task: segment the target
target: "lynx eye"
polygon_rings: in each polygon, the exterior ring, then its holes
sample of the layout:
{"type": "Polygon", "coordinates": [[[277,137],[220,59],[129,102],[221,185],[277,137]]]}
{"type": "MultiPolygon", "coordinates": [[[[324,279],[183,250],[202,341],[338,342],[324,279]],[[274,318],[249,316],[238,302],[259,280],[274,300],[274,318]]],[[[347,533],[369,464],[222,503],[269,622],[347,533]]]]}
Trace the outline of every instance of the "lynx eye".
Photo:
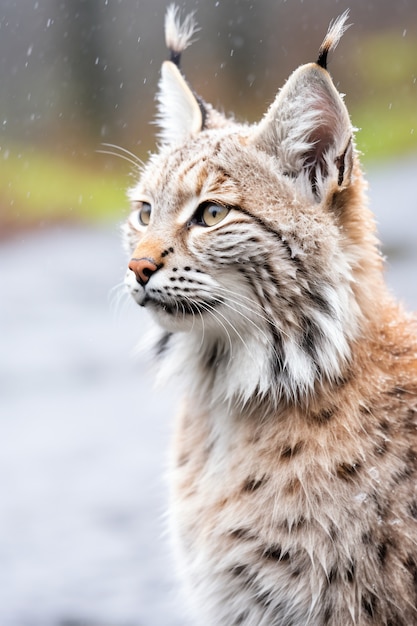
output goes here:
{"type": "Polygon", "coordinates": [[[191,223],[196,224],[202,226],[210,227],[215,225],[221,222],[229,213],[230,209],[224,206],[208,202],[200,205],[191,223]]]}
{"type": "Polygon", "coordinates": [[[140,204],[140,208],[138,209],[137,214],[138,220],[141,225],[145,226],[149,225],[150,221],[151,212],[152,210],[151,205],[147,202],[141,202],[140,204]]]}

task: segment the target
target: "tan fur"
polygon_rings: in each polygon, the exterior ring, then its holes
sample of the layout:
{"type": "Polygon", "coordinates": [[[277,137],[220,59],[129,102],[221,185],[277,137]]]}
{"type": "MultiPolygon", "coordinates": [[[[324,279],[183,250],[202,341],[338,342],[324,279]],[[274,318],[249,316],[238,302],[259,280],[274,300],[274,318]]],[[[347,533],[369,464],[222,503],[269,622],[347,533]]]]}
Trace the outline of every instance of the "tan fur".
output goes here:
{"type": "MultiPolygon", "coordinates": [[[[257,127],[238,125],[207,108],[206,124],[196,133],[195,118],[187,136],[190,88],[185,88],[187,114],[176,129],[172,116],[166,119],[162,149],[151,160],[131,194],[133,203],[147,202],[153,209],[148,227],[140,224],[140,209],[133,212],[126,230],[135,261],[153,259],[155,268],[144,282],[128,271],[126,284],[139,305],[147,306],[164,331],[156,346],[164,373],[185,383],[184,402],[176,424],[170,472],[172,532],[177,560],[193,611],[193,623],[209,626],[395,626],[417,625],[417,323],[394,302],[383,281],[383,266],[347,112],[324,67],[311,63],[295,71],[257,127]],[[201,215],[212,206],[224,209],[218,222],[207,225],[201,215]]],[[[321,55],[334,47],[344,30],[346,15],[336,21],[320,49],[321,55]]],[[[162,81],[160,99],[163,109],[170,108],[171,87],[162,81]]],[[[177,105],[183,86],[182,77],[174,91],[177,105]]]]}

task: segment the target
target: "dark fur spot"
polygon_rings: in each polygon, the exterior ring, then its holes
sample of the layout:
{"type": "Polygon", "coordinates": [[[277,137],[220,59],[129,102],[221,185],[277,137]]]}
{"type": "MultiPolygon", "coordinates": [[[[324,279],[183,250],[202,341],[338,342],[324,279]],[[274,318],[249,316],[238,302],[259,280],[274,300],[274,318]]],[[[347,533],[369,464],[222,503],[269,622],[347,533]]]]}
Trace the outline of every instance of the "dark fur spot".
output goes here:
{"type": "Polygon", "coordinates": [[[415,558],[411,555],[410,554],[404,563],[404,564],[406,568],[410,573],[412,578],[412,583],[414,588],[415,598],[415,603],[417,606],[417,564],[415,558]]]}
{"type": "Polygon", "coordinates": [[[212,369],[215,365],[218,360],[220,360],[221,355],[219,345],[215,342],[211,350],[207,355],[205,364],[208,369],[212,369]]]}
{"type": "Polygon", "coordinates": [[[231,567],[229,571],[233,576],[237,577],[241,577],[242,575],[247,573],[248,569],[249,568],[245,565],[236,565],[232,567],[231,567]]]}
{"type": "Polygon", "coordinates": [[[328,573],[327,577],[328,579],[329,584],[331,584],[335,582],[338,576],[338,570],[336,566],[333,566],[328,573]]]}
{"type": "Polygon", "coordinates": [[[417,520],[417,501],[415,500],[409,504],[409,510],[410,514],[413,518],[417,520]]]}
{"type": "Polygon", "coordinates": [[[407,393],[407,390],[397,386],[396,386],[387,392],[387,395],[392,396],[400,396],[407,393]]]}
{"type": "Polygon", "coordinates": [[[377,545],[377,552],[379,560],[382,566],[385,563],[388,549],[387,543],[381,543],[377,545]]]}
{"type": "Polygon", "coordinates": [[[339,388],[342,388],[346,386],[351,382],[354,377],[354,375],[351,369],[348,369],[345,373],[345,374],[337,378],[337,384],[339,388]]]}
{"type": "Polygon", "coordinates": [[[417,430],[417,424],[416,411],[413,409],[408,409],[405,419],[404,423],[406,431],[413,434],[413,436],[414,436],[417,430]]]}
{"type": "Polygon", "coordinates": [[[310,291],[308,294],[310,298],[314,303],[317,309],[328,316],[333,317],[334,313],[332,308],[328,301],[320,294],[314,291],[310,291]]]}
{"type": "Polygon", "coordinates": [[[411,449],[410,448],[407,452],[406,457],[407,461],[409,464],[413,469],[416,467],[417,463],[417,455],[415,451],[411,449]]]}
{"type": "MultiPolygon", "coordinates": [[[[389,503],[379,497],[377,492],[371,492],[370,496],[375,506],[377,515],[383,520],[385,520],[387,516],[387,511],[389,507],[389,503]]],[[[375,543],[372,541],[371,539],[371,543],[375,543]]]]}
{"type": "Polygon", "coordinates": [[[414,474],[415,470],[414,464],[415,462],[415,457],[407,452],[407,458],[408,464],[404,464],[402,468],[394,472],[392,476],[393,480],[395,484],[399,484],[406,481],[410,479],[410,477],[414,474]],[[412,462],[410,462],[409,456],[411,456],[412,462]]]}
{"type": "Polygon", "coordinates": [[[258,592],[255,597],[256,602],[262,606],[262,608],[266,609],[267,608],[271,605],[272,601],[272,596],[271,592],[258,592]]]}
{"type": "Polygon", "coordinates": [[[251,540],[253,537],[251,533],[248,529],[242,528],[237,528],[230,531],[229,535],[235,539],[247,541],[251,540]]]}
{"type": "Polygon", "coordinates": [[[156,354],[158,357],[162,356],[165,352],[168,346],[169,341],[173,333],[167,332],[163,334],[163,335],[156,344],[155,349],[156,354]]]}
{"type": "Polygon", "coordinates": [[[409,555],[404,564],[406,568],[410,573],[413,579],[413,583],[416,587],[417,585],[417,565],[416,561],[413,556],[409,555]]]}
{"type": "Polygon", "coordinates": [[[250,477],[247,478],[243,485],[243,491],[247,492],[251,492],[255,491],[264,485],[268,480],[269,479],[265,476],[264,476],[260,478],[250,477]]]}
{"type": "Polygon", "coordinates": [[[238,585],[242,588],[244,588],[251,591],[251,596],[255,597],[258,593],[257,584],[257,574],[250,571],[249,566],[241,564],[237,564],[229,569],[229,573],[238,579],[238,585]]]}
{"type": "Polygon", "coordinates": [[[318,417],[319,421],[323,422],[327,422],[334,416],[336,412],[334,408],[330,408],[328,409],[324,409],[319,413],[317,417],[318,417]]]}
{"type": "Polygon", "coordinates": [[[379,456],[383,456],[387,453],[388,449],[388,442],[385,440],[383,440],[383,441],[377,444],[374,449],[375,454],[379,456]]]}
{"type": "Polygon", "coordinates": [[[388,421],[386,420],[381,420],[380,425],[381,430],[385,433],[388,433],[390,430],[390,425],[388,421]]]}
{"type": "Polygon", "coordinates": [[[301,488],[301,484],[299,479],[296,476],[288,481],[285,487],[285,493],[289,495],[292,495],[299,492],[301,488]]]}
{"type": "Polygon", "coordinates": [[[283,549],[278,545],[274,545],[262,550],[261,555],[264,558],[273,561],[288,561],[290,557],[289,552],[281,550],[283,549]]]}
{"type": "Polygon", "coordinates": [[[233,626],[239,626],[248,618],[249,614],[248,612],[245,612],[241,614],[236,618],[234,624],[233,622],[233,626]]]}
{"type": "Polygon", "coordinates": [[[342,463],[337,466],[336,471],[337,477],[347,482],[352,482],[356,477],[359,470],[361,469],[361,465],[358,463],[349,464],[351,463],[342,463]]]}
{"type": "Polygon", "coordinates": [[[368,531],[362,534],[362,541],[364,545],[372,545],[373,543],[372,535],[370,531],[368,531]]]}
{"type": "Polygon", "coordinates": [[[284,449],[281,454],[281,459],[290,459],[296,456],[303,450],[304,446],[304,442],[300,441],[293,446],[289,446],[285,448],[284,449]]]}
{"type": "Polygon", "coordinates": [[[370,618],[373,620],[377,618],[376,612],[378,604],[378,599],[376,595],[370,592],[367,596],[362,596],[361,604],[363,609],[368,616],[370,618]]]}
{"type": "Polygon", "coordinates": [[[334,416],[337,410],[333,407],[329,407],[331,408],[324,409],[320,411],[317,413],[312,413],[310,416],[313,421],[321,425],[328,423],[334,416]]]}
{"type": "Polygon", "coordinates": [[[272,357],[272,371],[275,376],[278,377],[283,373],[285,360],[284,355],[283,342],[281,334],[278,331],[275,326],[269,323],[268,326],[273,338],[273,342],[274,350],[272,357]]]}
{"type": "Polygon", "coordinates": [[[307,523],[307,519],[303,516],[301,516],[297,518],[292,526],[292,528],[300,529],[304,527],[307,523]]]}
{"type": "Polygon", "coordinates": [[[329,605],[325,609],[323,619],[325,625],[330,624],[333,616],[332,609],[329,605]]]}
{"type": "Polygon", "coordinates": [[[303,349],[307,352],[312,359],[316,359],[317,346],[321,340],[322,333],[320,329],[315,322],[308,318],[304,318],[301,323],[303,329],[302,344],[303,349]]]}
{"type": "Polygon", "coordinates": [[[354,581],[356,569],[356,566],[354,562],[355,561],[352,561],[346,571],[346,578],[349,583],[355,582],[354,581]]]}

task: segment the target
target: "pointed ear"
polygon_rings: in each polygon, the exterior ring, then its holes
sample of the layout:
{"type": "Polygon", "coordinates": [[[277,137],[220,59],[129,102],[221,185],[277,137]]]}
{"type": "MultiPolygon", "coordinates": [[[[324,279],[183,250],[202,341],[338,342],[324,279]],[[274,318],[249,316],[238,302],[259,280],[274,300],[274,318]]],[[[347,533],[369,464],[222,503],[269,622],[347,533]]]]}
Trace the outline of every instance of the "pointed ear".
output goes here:
{"type": "Polygon", "coordinates": [[[328,72],[317,64],[313,63],[299,67],[290,77],[254,133],[252,140],[259,148],[278,158],[284,173],[295,178],[318,201],[322,201],[330,183],[343,187],[350,184],[353,155],[352,136],[353,130],[348,113],[341,96],[335,88],[328,72]]]}
{"type": "Polygon", "coordinates": [[[161,78],[159,84],[159,92],[157,97],[158,103],[158,113],[157,122],[161,129],[160,136],[163,143],[168,144],[175,143],[193,136],[200,132],[203,126],[203,114],[198,101],[177,66],[172,61],[165,61],[162,66],[161,73],[161,78]]]}

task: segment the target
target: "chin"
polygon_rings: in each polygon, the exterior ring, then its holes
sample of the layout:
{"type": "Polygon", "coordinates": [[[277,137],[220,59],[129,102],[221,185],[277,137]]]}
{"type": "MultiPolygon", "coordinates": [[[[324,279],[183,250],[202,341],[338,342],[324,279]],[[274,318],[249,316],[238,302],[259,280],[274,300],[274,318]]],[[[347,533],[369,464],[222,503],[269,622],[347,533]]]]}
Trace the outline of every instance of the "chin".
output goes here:
{"type": "Polygon", "coordinates": [[[155,322],[163,329],[170,332],[190,332],[194,330],[200,330],[202,327],[202,320],[198,314],[183,313],[179,308],[168,305],[160,304],[161,303],[156,304],[152,302],[147,302],[146,307],[155,322]]]}

